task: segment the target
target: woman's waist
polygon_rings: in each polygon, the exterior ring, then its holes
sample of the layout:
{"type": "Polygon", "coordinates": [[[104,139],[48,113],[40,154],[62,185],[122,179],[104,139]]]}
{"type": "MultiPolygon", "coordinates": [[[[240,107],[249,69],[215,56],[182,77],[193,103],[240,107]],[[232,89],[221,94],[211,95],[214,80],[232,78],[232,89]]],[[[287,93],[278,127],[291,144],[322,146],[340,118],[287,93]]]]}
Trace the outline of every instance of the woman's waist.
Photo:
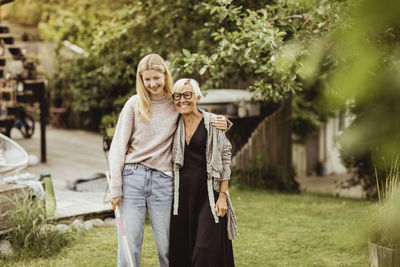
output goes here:
{"type": "Polygon", "coordinates": [[[148,169],[155,170],[161,172],[163,172],[171,176],[172,176],[173,172],[172,169],[172,165],[171,161],[161,162],[157,161],[155,162],[149,161],[143,160],[145,161],[136,161],[132,160],[134,161],[126,161],[124,165],[124,169],[129,168],[141,170],[150,170],[148,169]]]}

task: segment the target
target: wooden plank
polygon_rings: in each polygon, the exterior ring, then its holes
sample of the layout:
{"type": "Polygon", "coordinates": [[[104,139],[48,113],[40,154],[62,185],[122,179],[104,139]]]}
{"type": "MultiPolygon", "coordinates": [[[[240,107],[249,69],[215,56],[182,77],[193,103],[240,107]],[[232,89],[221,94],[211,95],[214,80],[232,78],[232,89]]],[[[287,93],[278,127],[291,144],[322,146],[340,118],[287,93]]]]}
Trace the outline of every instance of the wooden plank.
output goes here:
{"type": "Polygon", "coordinates": [[[23,199],[28,191],[29,187],[25,185],[11,184],[0,184],[0,230],[6,230],[14,226],[11,220],[9,212],[15,208],[15,204],[18,199],[23,199]]]}
{"type": "Polygon", "coordinates": [[[12,222],[10,216],[9,211],[13,210],[15,206],[15,201],[19,198],[23,198],[25,195],[26,190],[27,192],[28,187],[24,185],[8,184],[0,184],[0,230],[4,230],[8,229],[12,226],[12,222]]]}
{"type": "Polygon", "coordinates": [[[24,192],[27,192],[28,188],[26,185],[8,184],[0,184],[0,204],[7,203],[11,201],[9,200],[15,200],[18,196],[19,198],[22,197],[24,194],[24,192]]]}

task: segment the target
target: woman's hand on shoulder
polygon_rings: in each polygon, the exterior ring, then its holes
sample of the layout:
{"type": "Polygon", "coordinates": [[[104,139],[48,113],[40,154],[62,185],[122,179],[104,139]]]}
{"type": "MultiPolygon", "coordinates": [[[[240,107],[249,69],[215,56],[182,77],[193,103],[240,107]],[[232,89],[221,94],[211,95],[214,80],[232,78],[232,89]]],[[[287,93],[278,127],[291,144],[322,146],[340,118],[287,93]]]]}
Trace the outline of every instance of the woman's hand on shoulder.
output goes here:
{"type": "Polygon", "coordinates": [[[225,131],[227,130],[227,121],[225,117],[220,115],[215,116],[217,117],[212,117],[211,120],[211,124],[218,129],[225,131]]]}
{"type": "Polygon", "coordinates": [[[222,193],[220,193],[216,204],[216,212],[217,216],[224,217],[227,212],[227,201],[226,194],[222,193]]]}

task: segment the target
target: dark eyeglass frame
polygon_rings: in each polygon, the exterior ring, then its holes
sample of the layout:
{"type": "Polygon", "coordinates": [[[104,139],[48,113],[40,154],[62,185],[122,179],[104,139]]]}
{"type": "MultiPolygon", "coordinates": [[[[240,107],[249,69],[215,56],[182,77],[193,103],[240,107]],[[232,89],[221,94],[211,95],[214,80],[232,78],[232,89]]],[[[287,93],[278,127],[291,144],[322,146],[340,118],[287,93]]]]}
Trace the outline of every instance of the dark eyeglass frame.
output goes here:
{"type": "Polygon", "coordinates": [[[172,99],[175,101],[179,101],[182,97],[183,96],[186,100],[190,100],[192,98],[193,94],[193,92],[187,91],[186,92],[180,93],[176,93],[172,94],[172,99]]]}

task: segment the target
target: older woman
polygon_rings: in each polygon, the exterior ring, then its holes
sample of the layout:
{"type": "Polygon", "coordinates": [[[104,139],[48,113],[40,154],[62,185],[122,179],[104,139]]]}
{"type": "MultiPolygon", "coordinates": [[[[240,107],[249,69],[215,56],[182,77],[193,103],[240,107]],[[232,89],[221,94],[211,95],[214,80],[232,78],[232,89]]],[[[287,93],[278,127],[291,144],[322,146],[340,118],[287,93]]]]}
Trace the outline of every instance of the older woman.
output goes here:
{"type": "Polygon", "coordinates": [[[197,82],[192,79],[181,79],[176,82],[172,90],[172,96],[176,110],[181,114],[174,139],[173,148],[174,172],[174,195],[173,214],[171,218],[169,259],[171,267],[186,267],[190,266],[209,267],[214,267],[234,266],[232,244],[231,240],[236,237],[236,223],[228,191],[228,182],[230,178],[231,146],[225,135],[224,131],[211,127],[210,120],[214,115],[196,108],[202,95],[197,82]]]}

